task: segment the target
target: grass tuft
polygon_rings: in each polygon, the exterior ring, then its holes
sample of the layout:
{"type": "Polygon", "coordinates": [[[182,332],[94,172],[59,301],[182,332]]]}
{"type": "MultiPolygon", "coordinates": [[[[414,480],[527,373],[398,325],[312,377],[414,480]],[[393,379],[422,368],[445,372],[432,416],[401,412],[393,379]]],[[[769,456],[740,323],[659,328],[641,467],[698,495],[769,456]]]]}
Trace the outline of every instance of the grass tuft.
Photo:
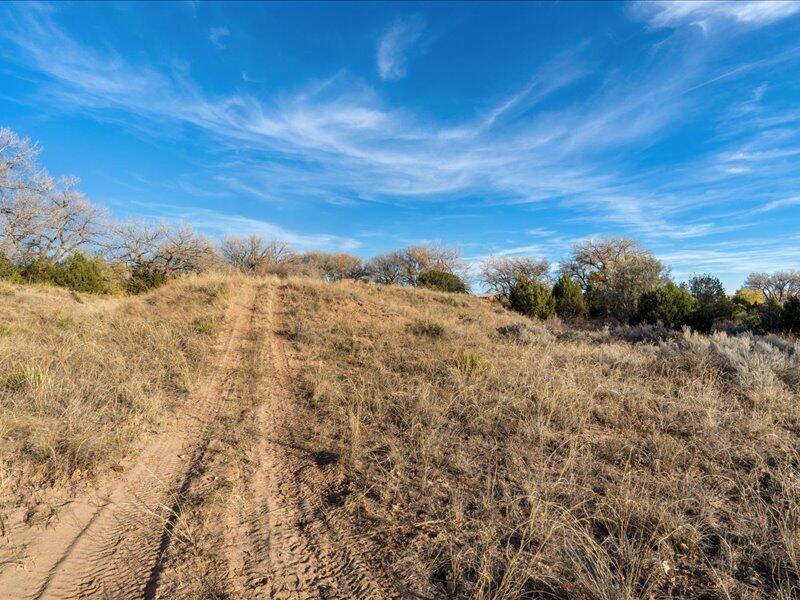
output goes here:
{"type": "Polygon", "coordinates": [[[408,331],[418,336],[422,336],[432,338],[441,338],[445,333],[445,327],[440,323],[428,320],[416,320],[408,325],[408,331]]]}
{"type": "Polygon", "coordinates": [[[462,373],[468,377],[476,376],[482,374],[487,368],[486,360],[480,355],[474,352],[466,352],[456,356],[455,361],[456,368],[462,373]]]}

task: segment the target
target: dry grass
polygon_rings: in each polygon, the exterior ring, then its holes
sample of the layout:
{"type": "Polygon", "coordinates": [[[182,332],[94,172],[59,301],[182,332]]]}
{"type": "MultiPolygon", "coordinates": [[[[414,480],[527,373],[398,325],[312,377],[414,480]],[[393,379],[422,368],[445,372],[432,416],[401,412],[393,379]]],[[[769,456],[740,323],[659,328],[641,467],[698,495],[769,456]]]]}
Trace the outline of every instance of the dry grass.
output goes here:
{"type": "Polygon", "coordinates": [[[380,542],[382,558],[399,576],[434,595],[479,598],[562,597],[599,598],[686,597],[725,598],[796,597],[800,578],[800,486],[798,475],[800,420],[800,357],[796,346],[772,339],[662,336],[657,332],[577,331],[523,320],[488,302],[458,295],[351,284],[328,285],[298,280],[285,285],[285,300],[291,315],[286,329],[301,363],[300,387],[305,394],[310,448],[335,453],[348,493],[344,505],[365,533],[380,542]]]}
{"type": "Polygon", "coordinates": [[[133,298],[110,298],[78,294],[55,288],[3,285],[0,289],[0,505],[0,512],[30,497],[33,491],[69,481],[85,480],[117,462],[148,431],[191,390],[195,376],[212,347],[228,301],[229,280],[222,276],[212,275],[182,280],[145,295],[133,298]]]}

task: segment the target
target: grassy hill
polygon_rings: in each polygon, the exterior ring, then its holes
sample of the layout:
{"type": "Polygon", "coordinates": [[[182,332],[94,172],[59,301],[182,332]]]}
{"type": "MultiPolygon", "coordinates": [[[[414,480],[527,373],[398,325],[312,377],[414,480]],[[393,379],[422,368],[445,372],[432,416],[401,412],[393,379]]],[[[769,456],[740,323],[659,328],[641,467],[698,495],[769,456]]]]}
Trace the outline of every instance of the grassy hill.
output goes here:
{"type": "MultiPolygon", "coordinates": [[[[181,537],[171,561],[191,558],[193,573],[209,573],[207,564],[219,562],[217,587],[224,598],[228,568],[218,559],[230,531],[216,531],[233,502],[247,502],[249,482],[237,493],[237,476],[258,479],[259,459],[272,466],[261,489],[267,506],[292,483],[282,477],[314,475],[295,512],[351,527],[359,565],[372,563],[400,590],[416,590],[424,597],[495,598],[546,597],[608,598],[677,597],[736,598],[795,597],[800,581],[800,346],[778,337],[684,335],[655,328],[583,329],[524,318],[487,299],[392,286],[249,278],[257,298],[249,317],[253,333],[243,334],[242,365],[253,364],[224,404],[231,416],[213,421],[197,456],[197,482],[175,527],[188,523],[193,534],[181,537]],[[261,374],[278,355],[265,351],[276,334],[287,347],[286,379],[261,374]],[[279,414],[275,451],[262,427],[279,414]],[[257,404],[274,395],[259,426],[257,404]],[[280,452],[302,452],[284,461],[280,452]],[[203,539],[203,552],[189,550],[203,539]]],[[[0,496],[3,511],[36,503],[45,490],[63,490],[89,482],[138,450],[191,393],[199,375],[214,366],[215,334],[223,322],[231,293],[246,280],[209,275],[181,279],[140,297],[119,298],[85,295],[53,288],[4,285],[0,288],[0,496]]]]}
{"type": "Polygon", "coordinates": [[[635,329],[584,331],[522,319],[495,303],[473,297],[391,287],[294,281],[287,285],[286,302],[292,316],[287,331],[301,356],[299,384],[310,429],[309,444],[335,454],[343,483],[336,498],[357,520],[364,535],[379,539],[383,561],[397,572],[430,579],[441,593],[480,598],[554,597],[633,598],[653,596],[735,598],[766,596],[790,598],[797,592],[800,556],[800,485],[798,481],[800,362],[799,348],[778,338],[683,337],[678,334],[657,343],[629,343],[642,332],[635,329]]]}
{"type": "Polygon", "coordinates": [[[223,314],[230,283],[226,277],[212,275],[182,279],[147,295],[135,297],[112,297],[83,294],[49,286],[0,285],[0,490],[0,502],[4,508],[28,501],[35,492],[53,485],[84,480],[122,458],[173,406],[191,390],[198,370],[203,368],[213,346],[215,329],[223,314]]]}

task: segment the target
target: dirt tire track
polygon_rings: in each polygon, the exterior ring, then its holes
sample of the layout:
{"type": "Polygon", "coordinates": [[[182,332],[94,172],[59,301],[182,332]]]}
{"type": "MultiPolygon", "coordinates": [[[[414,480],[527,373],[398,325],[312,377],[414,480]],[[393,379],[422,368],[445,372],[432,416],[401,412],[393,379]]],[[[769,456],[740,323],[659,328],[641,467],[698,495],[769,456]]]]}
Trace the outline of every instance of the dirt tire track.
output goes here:
{"type": "Polygon", "coordinates": [[[226,326],[220,335],[220,356],[217,365],[199,385],[174,424],[158,434],[139,456],[134,466],[102,497],[82,497],[63,509],[55,526],[42,532],[25,550],[29,558],[26,569],[8,568],[0,574],[0,589],[6,599],[25,598],[153,598],[157,590],[162,556],[170,543],[181,494],[189,484],[207,448],[209,425],[217,416],[223,398],[233,385],[240,358],[239,348],[249,321],[249,309],[255,301],[253,286],[247,285],[235,291],[226,315],[226,326]]]}
{"type": "Polygon", "coordinates": [[[292,443],[293,419],[297,418],[291,393],[290,368],[284,341],[281,335],[281,291],[274,288],[269,292],[267,315],[269,332],[267,336],[269,367],[261,384],[262,401],[257,410],[257,418],[261,436],[256,449],[255,464],[240,496],[247,499],[234,530],[241,539],[228,549],[232,583],[231,595],[238,598],[311,599],[355,598],[400,598],[384,578],[376,576],[366,558],[366,549],[347,524],[331,516],[323,492],[331,487],[312,454],[292,443]]]}

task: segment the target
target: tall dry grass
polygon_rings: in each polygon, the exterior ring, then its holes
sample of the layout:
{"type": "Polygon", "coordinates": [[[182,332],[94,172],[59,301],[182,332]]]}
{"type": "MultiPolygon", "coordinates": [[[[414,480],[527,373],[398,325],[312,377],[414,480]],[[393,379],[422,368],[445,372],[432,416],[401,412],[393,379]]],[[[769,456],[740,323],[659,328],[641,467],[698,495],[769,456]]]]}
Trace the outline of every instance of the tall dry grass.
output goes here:
{"type": "Polygon", "coordinates": [[[797,346],[785,341],[747,337],[660,336],[657,332],[630,332],[631,343],[626,332],[584,331],[526,321],[480,299],[417,290],[349,284],[328,285],[296,280],[283,287],[289,314],[286,330],[300,360],[299,390],[304,394],[309,448],[336,454],[342,483],[343,507],[381,549],[379,557],[414,589],[435,597],[492,598],[552,597],[601,598],[685,597],[728,598],[797,597],[800,580],[800,443],[800,357],[797,346]]]}
{"type": "Polygon", "coordinates": [[[7,509],[30,498],[38,490],[69,481],[82,481],[117,463],[147,431],[152,431],[168,409],[175,406],[192,390],[197,372],[209,356],[228,301],[230,280],[219,275],[186,278],[140,297],[116,298],[78,294],[58,288],[0,285],[0,509],[7,509]]]}

